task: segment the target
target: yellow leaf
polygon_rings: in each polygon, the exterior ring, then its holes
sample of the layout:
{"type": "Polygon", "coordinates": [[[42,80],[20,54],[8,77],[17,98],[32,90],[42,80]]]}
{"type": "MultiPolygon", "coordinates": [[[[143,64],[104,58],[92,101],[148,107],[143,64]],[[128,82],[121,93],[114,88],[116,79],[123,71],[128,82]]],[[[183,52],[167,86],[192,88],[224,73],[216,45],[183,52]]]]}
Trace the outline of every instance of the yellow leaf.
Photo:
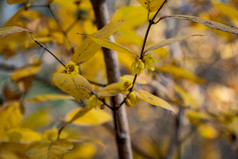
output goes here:
{"type": "Polygon", "coordinates": [[[182,78],[187,79],[191,81],[193,81],[197,83],[202,83],[206,82],[202,79],[193,74],[182,68],[177,66],[171,65],[162,65],[164,66],[156,67],[156,70],[166,73],[170,74],[176,78],[182,78]]]}
{"type": "Polygon", "coordinates": [[[160,19],[169,18],[182,20],[186,20],[194,22],[210,27],[218,30],[232,33],[237,34],[238,34],[238,30],[237,28],[228,26],[214,21],[209,20],[194,16],[182,15],[173,15],[175,16],[171,15],[173,16],[165,16],[160,19]]]}
{"type": "Polygon", "coordinates": [[[226,3],[216,2],[212,1],[213,6],[222,14],[225,16],[226,16],[234,20],[238,20],[238,10],[233,6],[226,3]]]}
{"type": "Polygon", "coordinates": [[[103,28],[96,32],[91,34],[90,36],[104,38],[104,39],[108,39],[112,34],[116,32],[122,23],[122,21],[114,21],[116,22],[112,22],[104,26],[103,28]]]}
{"type": "Polygon", "coordinates": [[[24,78],[35,75],[36,73],[40,71],[41,67],[41,65],[40,61],[36,61],[32,64],[28,65],[13,72],[12,72],[10,76],[12,80],[16,82],[24,78]]]}
{"type": "MultiPolygon", "coordinates": [[[[136,83],[141,84],[147,84],[147,81],[139,76],[137,76],[136,83]]],[[[133,75],[124,75],[123,77],[131,80],[132,82],[134,78],[134,76],[133,75]]]]}
{"type": "Polygon", "coordinates": [[[199,131],[201,136],[209,139],[215,139],[218,135],[218,133],[215,129],[215,128],[210,125],[206,124],[202,124],[204,125],[200,125],[198,128],[199,131]]]}
{"type": "Polygon", "coordinates": [[[146,102],[155,106],[158,106],[163,108],[174,112],[174,108],[168,103],[164,100],[158,97],[153,95],[148,92],[141,90],[137,91],[136,92],[137,97],[146,102]]]}
{"type": "MultiPolygon", "coordinates": [[[[73,124],[78,125],[90,126],[93,125],[99,125],[112,120],[111,116],[103,110],[97,109],[90,109],[88,112],[81,117],[73,121],[73,124]]],[[[83,110],[81,109],[76,109],[70,112],[66,115],[66,119],[64,119],[68,121],[70,120],[74,117],[77,112],[83,110]]]]}
{"type": "Polygon", "coordinates": [[[73,150],[69,153],[65,154],[65,159],[69,159],[78,158],[76,157],[84,159],[94,158],[95,153],[97,152],[97,149],[95,145],[91,143],[80,143],[80,144],[75,146],[73,150]]]}
{"type": "Polygon", "coordinates": [[[47,155],[48,158],[46,159],[62,159],[64,158],[64,154],[68,153],[70,149],[71,150],[73,148],[73,144],[71,143],[67,140],[63,139],[59,139],[59,140],[54,141],[50,144],[49,149],[47,155]]]}
{"type": "Polygon", "coordinates": [[[42,135],[35,131],[31,129],[27,128],[15,128],[11,129],[3,134],[2,135],[0,139],[2,139],[9,142],[15,142],[30,143],[42,140],[42,135]]]}
{"type": "Polygon", "coordinates": [[[59,139],[59,140],[54,141],[50,143],[41,143],[37,144],[30,148],[28,152],[27,153],[28,157],[29,155],[31,159],[63,159],[64,155],[65,154],[67,153],[73,148],[73,144],[71,143],[67,140],[63,139],[59,139]]]}
{"type": "Polygon", "coordinates": [[[123,20],[123,24],[121,26],[122,28],[126,28],[126,30],[130,29],[133,30],[133,29],[142,25],[147,22],[147,11],[141,6],[133,6],[129,5],[131,6],[126,6],[118,9],[114,15],[113,16],[113,20],[118,21],[119,21],[123,20]]]}
{"type": "Polygon", "coordinates": [[[10,26],[12,27],[8,27],[0,28],[0,37],[4,37],[11,34],[25,31],[26,32],[31,32],[29,30],[16,26],[10,26]]]}
{"type": "Polygon", "coordinates": [[[1,120],[0,129],[0,134],[12,128],[19,126],[23,116],[22,113],[22,106],[19,102],[15,101],[16,102],[10,102],[4,103],[6,104],[1,107],[0,108],[0,122],[1,120]]]}
{"type": "Polygon", "coordinates": [[[142,6],[150,12],[152,12],[156,11],[160,8],[164,1],[165,0],[137,0],[142,6]]]}
{"type": "Polygon", "coordinates": [[[187,118],[189,119],[191,123],[196,124],[200,123],[200,121],[205,120],[211,119],[209,118],[211,117],[207,114],[206,113],[193,110],[186,110],[185,115],[186,113],[187,118]]]}
{"type": "MultiPolygon", "coordinates": [[[[75,52],[73,56],[72,57],[72,61],[76,62],[77,63],[82,63],[88,61],[91,57],[95,56],[94,55],[101,47],[90,38],[87,37],[82,43],[80,46],[75,49],[75,52]]],[[[114,32],[116,32],[121,23],[121,22],[116,21],[118,22],[112,22],[108,24],[98,31],[90,35],[96,37],[100,37],[108,39],[114,32]]]]}
{"type": "Polygon", "coordinates": [[[36,145],[35,145],[28,150],[27,154],[30,158],[31,159],[47,159],[47,155],[48,149],[50,144],[48,143],[41,143],[36,145]]]}
{"type": "Polygon", "coordinates": [[[158,49],[159,48],[163,47],[170,44],[181,41],[193,36],[201,36],[203,35],[194,34],[193,35],[179,36],[177,37],[164,40],[157,43],[151,44],[153,45],[146,46],[144,52],[146,52],[158,49]]]}
{"type": "Polygon", "coordinates": [[[35,112],[24,118],[21,124],[22,127],[33,128],[37,128],[47,125],[51,122],[51,117],[48,110],[42,109],[44,110],[38,110],[35,112]]]}
{"type": "Polygon", "coordinates": [[[106,39],[101,38],[92,36],[87,36],[99,45],[106,48],[120,52],[125,53],[133,57],[134,58],[138,57],[137,56],[136,53],[135,53],[132,51],[126,48],[125,47],[118,44],[110,41],[106,39]]]}
{"type": "Polygon", "coordinates": [[[90,97],[90,94],[92,90],[92,88],[88,81],[82,76],[77,73],[78,71],[78,66],[74,63],[71,60],[71,62],[67,64],[65,68],[61,69],[58,71],[53,75],[53,81],[57,87],[61,89],[63,91],[73,96],[78,101],[86,99],[90,97]]]}
{"type": "Polygon", "coordinates": [[[185,91],[183,88],[178,85],[175,85],[175,89],[182,98],[185,105],[186,106],[190,106],[194,108],[194,109],[198,108],[198,102],[193,98],[195,97],[190,96],[192,95],[188,93],[190,92],[185,91]]]}
{"type": "Polygon", "coordinates": [[[73,99],[73,97],[68,95],[54,94],[42,94],[44,95],[39,95],[29,99],[27,99],[27,102],[34,103],[40,102],[44,102],[54,100],[60,100],[69,99],[73,99]]]}

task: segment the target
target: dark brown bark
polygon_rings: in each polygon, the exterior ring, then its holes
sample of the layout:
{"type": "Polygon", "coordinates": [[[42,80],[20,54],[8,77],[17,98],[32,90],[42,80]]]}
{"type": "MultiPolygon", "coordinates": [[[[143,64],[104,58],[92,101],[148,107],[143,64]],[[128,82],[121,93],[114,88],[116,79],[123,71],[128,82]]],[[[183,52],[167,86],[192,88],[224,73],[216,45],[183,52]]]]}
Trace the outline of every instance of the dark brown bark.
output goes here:
{"type": "MultiPolygon", "coordinates": [[[[126,113],[125,106],[122,106],[121,108],[117,110],[113,110],[114,125],[115,129],[116,141],[118,151],[118,155],[120,159],[132,159],[132,153],[130,137],[129,132],[128,123],[126,113]]],[[[116,52],[105,48],[103,48],[105,64],[106,64],[108,83],[112,83],[117,82],[120,80],[120,73],[118,61],[116,52]]],[[[95,14],[96,22],[98,29],[100,29],[104,26],[109,22],[109,17],[108,10],[106,5],[105,0],[91,0],[95,14]]],[[[122,101],[123,99],[122,95],[120,94],[113,98],[112,99],[111,101],[114,107],[122,101]]],[[[111,36],[110,40],[114,40],[111,36]]]]}

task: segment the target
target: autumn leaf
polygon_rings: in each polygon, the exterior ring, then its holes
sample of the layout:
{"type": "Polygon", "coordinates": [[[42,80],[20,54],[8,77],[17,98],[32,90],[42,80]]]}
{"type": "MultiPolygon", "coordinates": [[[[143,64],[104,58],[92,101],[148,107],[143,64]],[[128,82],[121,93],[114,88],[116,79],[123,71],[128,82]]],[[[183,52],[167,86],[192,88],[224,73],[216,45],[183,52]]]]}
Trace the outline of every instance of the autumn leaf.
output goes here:
{"type": "Polygon", "coordinates": [[[22,3],[29,2],[29,0],[7,0],[8,4],[17,4],[22,3]]]}
{"type": "Polygon", "coordinates": [[[171,111],[174,112],[174,108],[168,103],[164,100],[158,97],[151,94],[150,93],[143,90],[138,90],[140,91],[136,91],[136,93],[137,97],[146,102],[155,106],[158,106],[171,111]]]}
{"type": "Polygon", "coordinates": [[[205,19],[198,17],[194,16],[182,15],[172,15],[170,16],[164,16],[159,19],[162,19],[169,18],[181,20],[186,20],[194,22],[210,27],[218,30],[232,33],[237,34],[238,34],[238,29],[234,27],[228,26],[214,21],[205,19]]]}
{"type": "MultiPolygon", "coordinates": [[[[89,126],[94,125],[99,125],[112,120],[111,116],[103,110],[97,109],[90,109],[89,111],[82,116],[76,119],[72,122],[72,124],[79,125],[89,126]]],[[[83,109],[79,109],[81,108],[70,111],[66,116],[66,121],[70,121],[75,115],[77,113],[83,109]]]]}
{"type": "Polygon", "coordinates": [[[180,78],[187,79],[194,82],[199,83],[201,84],[205,82],[203,79],[184,69],[180,67],[172,65],[165,65],[161,66],[155,67],[157,68],[155,69],[161,72],[167,73],[175,77],[176,78],[180,78]]]}
{"type": "Polygon", "coordinates": [[[152,12],[156,11],[160,8],[164,1],[165,0],[137,0],[142,6],[150,12],[152,12]]]}
{"type": "Polygon", "coordinates": [[[23,31],[26,32],[31,32],[29,30],[16,26],[10,26],[12,27],[8,27],[0,28],[0,37],[4,37],[14,33],[23,32],[23,31]]]}
{"type": "Polygon", "coordinates": [[[49,147],[47,155],[47,159],[63,159],[65,153],[69,152],[69,149],[70,151],[73,147],[73,144],[68,141],[69,140],[63,139],[59,139],[57,140],[52,142],[49,147]]]}
{"type": "Polygon", "coordinates": [[[19,126],[23,116],[22,108],[23,109],[22,105],[17,101],[13,101],[15,102],[9,102],[5,103],[1,108],[0,106],[0,122],[1,120],[0,129],[0,134],[7,131],[12,128],[19,126]]]}
{"type": "Polygon", "coordinates": [[[144,52],[146,52],[158,49],[159,48],[163,47],[170,44],[181,41],[193,36],[203,36],[198,34],[192,34],[194,35],[179,36],[177,37],[164,40],[157,43],[152,44],[148,46],[146,46],[144,52]]]}
{"type": "MultiPolygon", "coordinates": [[[[88,61],[91,57],[95,56],[94,55],[101,47],[90,38],[87,37],[82,43],[80,46],[75,48],[75,52],[72,57],[72,61],[76,62],[77,63],[82,63],[88,61]]],[[[98,31],[92,34],[91,35],[91,36],[104,38],[107,39],[115,32],[116,32],[119,27],[120,26],[122,22],[120,21],[116,21],[118,22],[112,22],[108,24],[98,31]]]]}
{"type": "Polygon", "coordinates": [[[129,55],[134,58],[139,57],[134,52],[128,49],[123,46],[108,40],[103,38],[91,36],[87,36],[99,45],[106,48],[117,51],[123,53],[125,53],[129,55]]]}
{"type": "Polygon", "coordinates": [[[42,94],[44,95],[40,95],[30,98],[31,99],[27,99],[27,102],[33,103],[42,102],[50,101],[55,100],[60,100],[69,99],[73,99],[73,97],[68,95],[54,94],[42,94]]]}
{"type": "Polygon", "coordinates": [[[92,88],[88,81],[82,76],[78,74],[78,67],[74,62],[70,61],[65,67],[65,68],[59,70],[54,74],[52,79],[56,86],[62,90],[63,91],[73,96],[78,101],[86,99],[90,97],[90,93],[92,90],[92,88]]]}

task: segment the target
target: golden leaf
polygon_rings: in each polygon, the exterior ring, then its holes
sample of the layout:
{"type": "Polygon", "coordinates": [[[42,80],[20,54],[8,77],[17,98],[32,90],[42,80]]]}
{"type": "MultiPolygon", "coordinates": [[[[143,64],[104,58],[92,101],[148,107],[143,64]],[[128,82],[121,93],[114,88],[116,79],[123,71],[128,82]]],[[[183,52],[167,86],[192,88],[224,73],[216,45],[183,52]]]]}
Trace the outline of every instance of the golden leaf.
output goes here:
{"type": "Polygon", "coordinates": [[[31,32],[29,30],[16,26],[10,26],[12,27],[8,27],[0,28],[0,37],[4,37],[11,34],[21,32],[25,31],[23,32],[31,32]]]}
{"type": "Polygon", "coordinates": [[[164,1],[165,0],[137,0],[142,6],[150,12],[152,12],[156,11],[160,8],[164,1]]]}
{"type": "Polygon", "coordinates": [[[78,71],[78,66],[72,61],[68,63],[65,68],[61,69],[54,74],[53,77],[53,81],[58,88],[59,88],[66,93],[67,93],[73,96],[78,101],[86,99],[90,97],[90,93],[92,90],[92,88],[88,81],[82,76],[77,73],[78,71]]]}
{"type": "Polygon", "coordinates": [[[136,91],[136,93],[137,97],[146,102],[155,106],[158,106],[163,108],[174,112],[174,108],[168,103],[164,100],[158,97],[151,94],[150,93],[143,90],[138,90],[140,91],[136,91]]]}

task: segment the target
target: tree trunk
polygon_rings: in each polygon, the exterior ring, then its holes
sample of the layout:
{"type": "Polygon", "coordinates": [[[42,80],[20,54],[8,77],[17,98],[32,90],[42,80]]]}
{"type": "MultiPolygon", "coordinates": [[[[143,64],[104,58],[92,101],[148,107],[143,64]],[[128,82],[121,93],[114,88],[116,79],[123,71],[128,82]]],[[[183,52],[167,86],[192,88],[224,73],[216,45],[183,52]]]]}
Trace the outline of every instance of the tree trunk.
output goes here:
{"type": "MultiPolygon", "coordinates": [[[[115,129],[116,141],[118,151],[118,155],[120,159],[132,159],[132,153],[130,137],[129,133],[128,122],[126,114],[125,106],[124,105],[119,109],[117,110],[113,110],[114,125],[115,129]]],[[[112,83],[119,82],[120,80],[120,73],[118,61],[116,52],[105,48],[103,48],[105,64],[106,64],[108,83],[112,83]]],[[[109,22],[109,17],[108,10],[106,5],[105,0],[91,0],[93,7],[95,15],[97,27],[100,29],[104,26],[109,22]]],[[[119,94],[111,99],[111,103],[112,103],[114,107],[119,103],[121,102],[123,98],[121,94],[119,94]]],[[[112,36],[109,40],[114,40],[112,36]]]]}

